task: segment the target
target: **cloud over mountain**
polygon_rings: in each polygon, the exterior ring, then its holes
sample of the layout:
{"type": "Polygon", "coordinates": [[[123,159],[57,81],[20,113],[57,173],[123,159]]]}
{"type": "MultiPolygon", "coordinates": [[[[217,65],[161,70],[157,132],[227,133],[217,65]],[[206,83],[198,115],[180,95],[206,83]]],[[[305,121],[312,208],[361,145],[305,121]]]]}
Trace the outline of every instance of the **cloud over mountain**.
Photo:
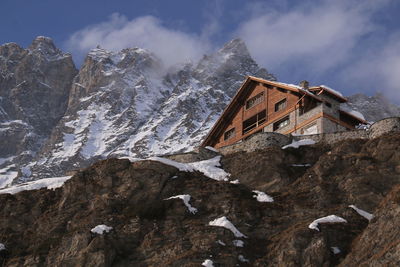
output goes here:
{"type": "Polygon", "coordinates": [[[66,46],[72,51],[81,55],[85,54],[89,50],[99,45],[107,49],[115,51],[134,46],[144,48],[154,52],[168,65],[184,62],[190,60],[197,60],[209,49],[209,45],[208,41],[198,35],[184,32],[182,31],[165,27],[160,20],[152,16],[143,16],[130,20],[125,16],[114,12],[107,21],[85,27],[71,35],[66,46]]]}

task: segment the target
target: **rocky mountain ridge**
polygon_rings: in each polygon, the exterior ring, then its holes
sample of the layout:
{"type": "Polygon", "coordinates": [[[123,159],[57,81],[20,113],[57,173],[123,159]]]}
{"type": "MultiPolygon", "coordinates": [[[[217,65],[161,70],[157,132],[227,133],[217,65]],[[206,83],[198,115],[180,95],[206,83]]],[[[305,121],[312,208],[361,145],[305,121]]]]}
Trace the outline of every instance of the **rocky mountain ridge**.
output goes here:
{"type": "Polygon", "coordinates": [[[110,159],[98,162],[76,174],[61,187],[54,190],[45,189],[21,192],[13,195],[0,193],[0,265],[7,266],[199,266],[296,266],[397,266],[400,262],[400,215],[400,134],[396,132],[368,140],[349,140],[331,145],[319,144],[284,149],[274,146],[248,153],[236,153],[220,157],[217,152],[209,151],[211,160],[189,163],[180,163],[163,159],[144,160],[110,159]]]}
{"type": "MultiPolygon", "coordinates": [[[[100,159],[125,156],[134,157],[146,157],[152,155],[186,151],[199,144],[239,87],[246,75],[252,75],[268,79],[276,78],[259,66],[251,57],[243,41],[235,39],[213,54],[204,56],[198,63],[186,63],[166,69],[158,58],[149,51],[138,48],[130,48],[117,52],[111,52],[101,48],[91,50],[79,71],[75,69],[71,56],[57,49],[50,38],[38,37],[26,50],[15,44],[6,44],[0,47],[0,64],[2,72],[0,81],[0,188],[12,183],[64,175],[68,171],[85,167],[100,159]]],[[[366,109],[365,101],[357,103],[355,98],[353,108],[362,112],[366,109]]],[[[395,108],[383,113],[385,116],[398,112],[395,108]]],[[[380,114],[374,114],[372,119],[377,119],[380,114]]]]}

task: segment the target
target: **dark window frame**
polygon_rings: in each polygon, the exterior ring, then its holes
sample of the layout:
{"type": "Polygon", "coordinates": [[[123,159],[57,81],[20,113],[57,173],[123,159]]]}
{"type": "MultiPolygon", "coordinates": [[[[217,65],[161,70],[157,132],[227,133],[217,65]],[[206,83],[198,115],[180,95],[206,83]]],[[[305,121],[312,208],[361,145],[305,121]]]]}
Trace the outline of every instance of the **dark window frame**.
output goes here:
{"type": "Polygon", "coordinates": [[[247,100],[245,104],[245,110],[248,110],[261,103],[264,102],[265,97],[264,96],[264,91],[261,92],[255,96],[247,100]],[[251,107],[250,105],[251,103],[251,107]],[[251,102],[252,101],[254,102],[251,102]]]}
{"type": "Polygon", "coordinates": [[[279,112],[280,111],[286,109],[287,105],[287,98],[285,98],[275,103],[274,108],[275,112],[279,112]]]}
{"type": "Polygon", "coordinates": [[[285,127],[289,125],[290,125],[290,116],[288,115],[283,118],[273,123],[273,131],[276,131],[285,127]]]}
{"type": "Polygon", "coordinates": [[[224,137],[224,141],[228,140],[234,137],[235,137],[236,134],[235,127],[234,127],[230,129],[226,131],[225,130],[224,137]]]}
{"type": "Polygon", "coordinates": [[[267,120],[267,113],[265,108],[264,110],[263,110],[255,115],[247,119],[242,122],[242,134],[245,134],[257,128],[261,125],[265,123],[267,120]]]}

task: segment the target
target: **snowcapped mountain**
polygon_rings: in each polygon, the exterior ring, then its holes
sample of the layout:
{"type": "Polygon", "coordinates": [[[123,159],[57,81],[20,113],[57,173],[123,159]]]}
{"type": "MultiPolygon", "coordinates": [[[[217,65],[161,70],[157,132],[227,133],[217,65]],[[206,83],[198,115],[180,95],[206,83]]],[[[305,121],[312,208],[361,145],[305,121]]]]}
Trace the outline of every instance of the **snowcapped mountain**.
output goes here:
{"type": "MultiPolygon", "coordinates": [[[[0,46],[0,188],[9,185],[12,181],[17,182],[64,175],[69,171],[85,167],[100,159],[125,156],[138,157],[187,151],[198,145],[205,136],[243,81],[246,75],[250,75],[275,80],[275,77],[259,66],[251,57],[243,41],[237,39],[233,40],[216,52],[205,56],[197,63],[189,62],[166,68],[160,60],[149,51],[138,48],[130,48],[117,52],[108,51],[99,47],[90,51],[79,71],[75,69],[71,56],[57,49],[50,38],[37,37],[29,48],[24,49],[13,43],[0,46]]],[[[381,98],[351,97],[350,107],[361,112],[370,120],[396,113],[396,106],[389,110],[381,111],[370,117],[381,98]],[[371,106],[370,111],[365,108],[371,106]]]]}
{"type": "Polygon", "coordinates": [[[276,79],[264,69],[259,67],[251,57],[243,41],[237,39],[228,43],[214,54],[204,56],[197,64],[187,63],[166,69],[157,57],[149,51],[138,48],[131,48],[116,52],[111,52],[101,48],[97,48],[90,51],[78,74],[74,77],[69,93],[68,102],[64,115],[53,129],[51,134],[35,158],[21,166],[25,171],[19,174],[21,181],[61,175],[67,171],[87,166],[97,160],[109,157],[118,157],[122,156],[141,157],[189,150],[198,145],[221,113],[244,79],[246,75],[253,75],[269,79],[276,79]]]}

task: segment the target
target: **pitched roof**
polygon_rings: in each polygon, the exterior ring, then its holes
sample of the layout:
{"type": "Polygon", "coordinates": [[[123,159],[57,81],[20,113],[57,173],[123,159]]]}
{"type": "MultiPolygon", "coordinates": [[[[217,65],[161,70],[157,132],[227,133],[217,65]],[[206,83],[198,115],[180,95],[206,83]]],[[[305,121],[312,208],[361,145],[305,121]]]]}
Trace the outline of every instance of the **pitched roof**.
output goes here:
{"type": "Polygon", "coordinates": [[[344,103],[347,102],[347,99],[340,93],[324,85],[319,85],[321,86],[315,86],[308,89],[313,92],[318,92],[317,95],[324,93],[326,93],[330,95],[332,97],[336,98],[340,103],[344,103]]]}
{"type": "Polygon", "coordinates": [[[252,76],[247,76],[246,80],[242,84],[234,96],[232,100],[223,112],[206,137],[201,145],[204,146],[211,138],[213,136],[223,130],[223,126],[230,120],[225,118],[231,114],[232,117],[236,108],[240,107],[241,100],[246,98],[246,94],[249,90],[249,85],[252,81],[261,83],[285,89],[293,92],[312,97],[318,101],[323,101],[313,94],[302,88],[296,85],[283,83],[279,82],[266,80],[252,76]]]}

